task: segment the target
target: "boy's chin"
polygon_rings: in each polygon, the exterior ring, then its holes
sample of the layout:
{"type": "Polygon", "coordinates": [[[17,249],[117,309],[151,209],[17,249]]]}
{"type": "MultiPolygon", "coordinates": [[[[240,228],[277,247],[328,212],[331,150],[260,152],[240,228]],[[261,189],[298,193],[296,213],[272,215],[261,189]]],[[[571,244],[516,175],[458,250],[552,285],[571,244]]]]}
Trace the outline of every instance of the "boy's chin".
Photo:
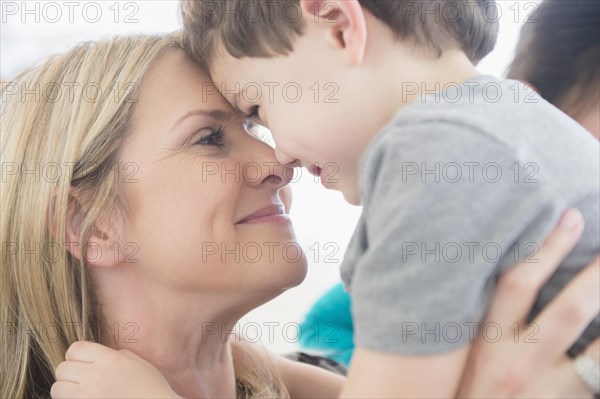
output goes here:
{"type": "Polygon", "coordinates": [[[322,185],[327,189],[337,191],[341,193],[345,201],[350,204],[356,206],[360,206],[360,197],[358,188],[352,187],[347,187],[342,184],[338,181],[334,182],[330,181],[325,182],[321,180],[322,185]]]}
{"type": "Polygon", "coordinates": [[[343,188],[338,186],[335,186],[330,189],[332,189],[341,192],[343,196],[345,201],[351,205],[358,206],[360,206],[360,198],[358,190],[352,190],[347,188],[343,188]]]}

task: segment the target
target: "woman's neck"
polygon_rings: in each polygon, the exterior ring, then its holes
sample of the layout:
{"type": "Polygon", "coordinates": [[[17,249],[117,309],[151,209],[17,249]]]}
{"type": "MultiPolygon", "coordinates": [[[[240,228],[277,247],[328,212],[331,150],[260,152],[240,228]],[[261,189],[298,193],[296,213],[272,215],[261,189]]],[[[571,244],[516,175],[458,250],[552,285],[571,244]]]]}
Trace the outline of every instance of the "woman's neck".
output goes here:
{"type": "Polygon", "coordinates": [[[102,311],[102,318],[105,322],[101,343],[116,349],[128,349],[142,357],[160,370],[176,393],[184,397],[204,398],[235,397],[235,378],[232,353],[229,338],[240,315],[233,316],[233,312],[226,312],[227,306],[213,297],[201,298],[172,293],[159,292],[149,296],[147,292],[136,292],[131,286],[129,290],[111,290],[111,294],[104,296],[99,288],[99,300],[102,311]],[[158,302],[151,298],[162,298],[158,302]],[[215,306],[220,302],[222,307],[215,306]]]}
{"type": "Polygon", "coordinates": [[[229,344],[221,345],[222,353],[216,358],[213,357],[214,363],[208,367],[208,362],[203,360],[202,365],[198,365],[194,367],[162,367],[158,364],[156,365],[163,374],[175,392],[179,395],[186,398],[236,398],[236,388],[232,354],[229,344]]]}

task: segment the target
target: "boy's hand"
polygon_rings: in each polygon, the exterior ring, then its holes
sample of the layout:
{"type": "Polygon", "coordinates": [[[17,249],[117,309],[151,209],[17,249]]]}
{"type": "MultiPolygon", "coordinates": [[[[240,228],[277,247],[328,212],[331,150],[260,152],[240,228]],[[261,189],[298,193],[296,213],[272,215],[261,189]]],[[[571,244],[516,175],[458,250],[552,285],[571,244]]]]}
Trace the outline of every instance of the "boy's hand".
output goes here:
{"type": "Polygon", "coordinates": [[[60,363],[55,372],[56,380],[51,389],[51,397],[55,399],[69,398],[180,398],[171,388],[162,374],[151,364],[127,349],[118,351],[96,343],[79,341],[72,344],[66,353],[64,362],[60,363]]]}

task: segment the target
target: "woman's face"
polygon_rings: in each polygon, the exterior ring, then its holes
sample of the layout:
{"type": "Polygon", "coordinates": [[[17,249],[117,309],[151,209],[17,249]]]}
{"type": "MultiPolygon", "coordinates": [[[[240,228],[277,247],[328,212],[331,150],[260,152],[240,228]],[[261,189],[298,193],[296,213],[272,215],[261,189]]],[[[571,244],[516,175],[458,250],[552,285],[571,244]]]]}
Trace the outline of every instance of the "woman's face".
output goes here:
{"type": "Polygon", "coordinates": [[[143,77],[134,109],[131,125],[120,156],[121,168],[129,175],[121,177],[123,197],[127,211],[121,246],[128,257],[121,266],[135,268],[140,283],[180,293],[199,292],[247,299],[250,292],[258,302],[268,299],[301,282],[306,274],[306,261],[296,241],[291,223],[286,214],[290,204],[290,193],[287,185],[292,176],[292,170],[283,168],[277,161],[272,148],[249,133],[243,117],[235,112],[211,87],[209,77],[179,50],[171,48],[157,60],[143,77]]]}

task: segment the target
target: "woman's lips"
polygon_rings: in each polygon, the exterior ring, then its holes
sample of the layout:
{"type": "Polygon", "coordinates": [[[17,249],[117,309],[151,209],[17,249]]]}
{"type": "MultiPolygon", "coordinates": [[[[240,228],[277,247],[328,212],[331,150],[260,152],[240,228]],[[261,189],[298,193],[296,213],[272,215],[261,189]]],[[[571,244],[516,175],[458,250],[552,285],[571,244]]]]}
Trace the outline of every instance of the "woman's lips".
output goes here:
{"type": "Polygon", "coordinates": [[[276,215],[271,215],[254,218],[246,221],[240,222],[240,224],[248,224],[269,223],[282,222],[286,222],[290,220],[288,216],[284,214],[278,214],[276,215]]]}
{"type": "Polygon", "coordinates": [[[283,205],[273,205],[258,210],[242,219],[236,224],[247,224],[268,223],[281,222],[290,220],[288,215],[285,213],[285,209],[283,205]]]}

